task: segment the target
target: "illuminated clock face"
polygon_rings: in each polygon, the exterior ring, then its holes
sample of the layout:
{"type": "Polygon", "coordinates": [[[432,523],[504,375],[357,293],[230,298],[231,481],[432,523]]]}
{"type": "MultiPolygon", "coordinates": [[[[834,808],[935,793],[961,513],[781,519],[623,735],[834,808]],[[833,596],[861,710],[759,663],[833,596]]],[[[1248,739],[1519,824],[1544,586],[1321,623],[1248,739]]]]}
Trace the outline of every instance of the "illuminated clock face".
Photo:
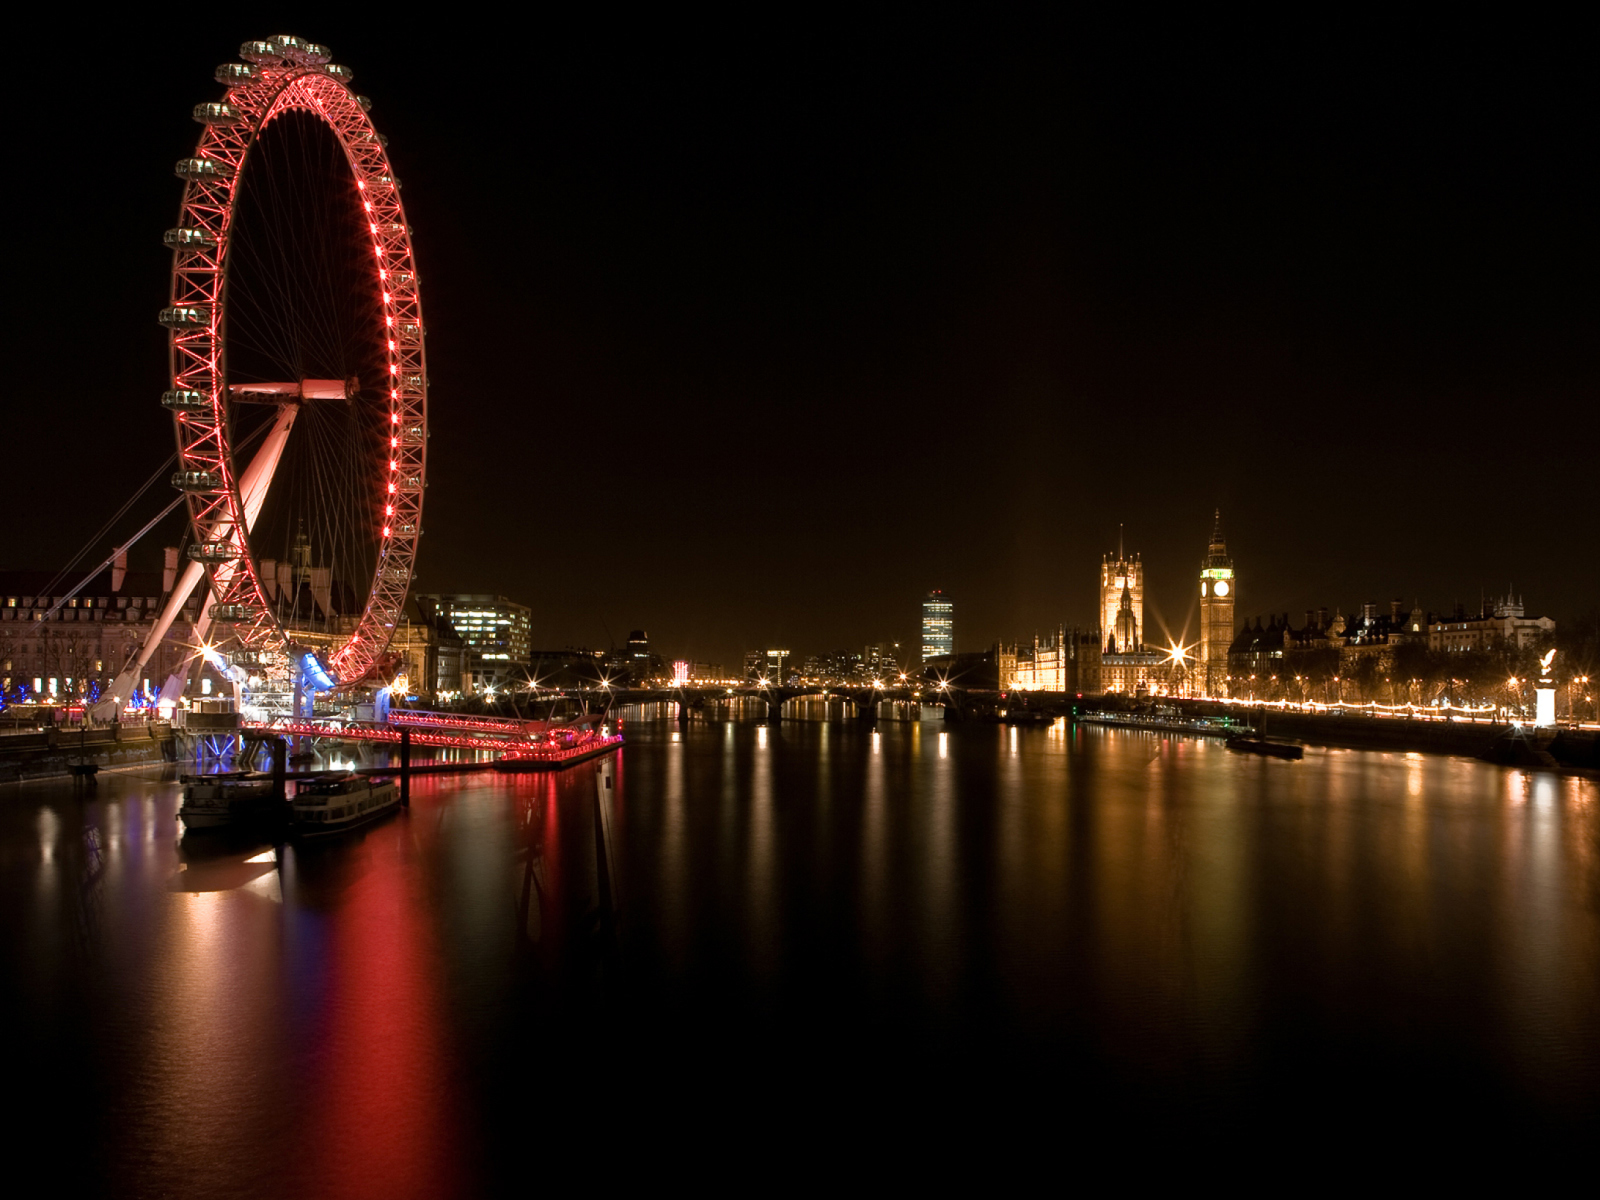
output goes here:
{"type": "Polygon", "coordinates": [[[1215,594],[1219,596],[1225,596],[1229,594],[1230,588],[1228,581],[1224,580],[1218,580],[1215,585],[1215,594]]]}

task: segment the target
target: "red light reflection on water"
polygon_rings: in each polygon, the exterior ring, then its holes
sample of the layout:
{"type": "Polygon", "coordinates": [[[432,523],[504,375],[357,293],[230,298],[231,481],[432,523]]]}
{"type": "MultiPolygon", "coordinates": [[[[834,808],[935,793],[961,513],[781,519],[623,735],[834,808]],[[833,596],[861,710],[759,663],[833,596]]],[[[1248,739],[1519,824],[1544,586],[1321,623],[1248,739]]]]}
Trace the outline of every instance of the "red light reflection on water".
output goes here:
{"type": "MultiPolygon", "coordinates": [[[[392,862],[378,861],[358,877],[324,916],[329,923],[322,949],[322,1016],[314,1032],[302,1135],[303,1168],[323,1195],[442,1196],[469,1191],[459,1099],[449,1063],[447,1013],[438,980],[443,971],[426,898],[417,894],[416,881],[392,862]]],[[[385,822],[368,834],[365,849],[377,860],[411,857],[416,811],[385,822]]],[[[435,788],[414,782],[414,804],[426,811],[435,788]]]]}

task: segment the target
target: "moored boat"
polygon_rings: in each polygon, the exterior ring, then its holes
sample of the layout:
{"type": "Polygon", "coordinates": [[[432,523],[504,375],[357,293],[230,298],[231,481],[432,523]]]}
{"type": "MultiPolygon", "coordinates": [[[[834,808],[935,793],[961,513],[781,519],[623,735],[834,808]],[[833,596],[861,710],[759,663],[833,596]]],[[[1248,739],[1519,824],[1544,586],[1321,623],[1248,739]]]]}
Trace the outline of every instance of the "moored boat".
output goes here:
{"type": "Polygon", "coordinates": [[[344,831],[365,824],[399,807],[401,799],[399,786],[392,780],[377,782],[370,778],[349,773],[300,783],[291,805],[294,832],[300,836],[321,836],[344,831]]]}
{"type": "Polygon", "coordinates": [[[187,829],[214,829],[282,820],[288,810],[270,774],[251,772],[231,772],[199,776],[183,776],[182,800],[177,814],[187,829]]]}
{"type": "Polygon", "coordinates": [[[1249,753],[1292,760],[1302,759],[1304,755],[1303,747],[1296,744],[1270,741],[1264,738],[1252,736],[1237,735],[1227,738],[1226,745],[1228,749],[1249,753]]]}

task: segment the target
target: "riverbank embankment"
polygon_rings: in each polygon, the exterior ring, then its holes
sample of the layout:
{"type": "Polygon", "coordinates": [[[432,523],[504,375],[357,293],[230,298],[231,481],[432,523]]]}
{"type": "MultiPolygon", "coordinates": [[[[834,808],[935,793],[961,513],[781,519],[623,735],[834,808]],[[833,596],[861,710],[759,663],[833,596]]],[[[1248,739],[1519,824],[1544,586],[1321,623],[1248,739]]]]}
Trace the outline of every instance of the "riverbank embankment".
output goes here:
{"type": "Polygon", "coordinates": [[[1564,728],[1541,730],[1499,722],[1437,720],[1420,718],[1366,716],[1335,712],[1302,712],[1266,706],[1244,707],[1189,702],[1183,708],[1245,719],[1264,736],[1347,749],[1444,754],[1575,770],[1600,770],[1600,737],[1593,731],[1564,728]]]}
{"type": "Polygon", "coordinates": [[[176,739],[170,723],[153,721],[146,724],[75,728],[50,727],[41,729],[0,732],[0,783],[68,776],[74,773],[73,767],[94,767],[102,770],[158,764],[176,760],[176,739]]]}

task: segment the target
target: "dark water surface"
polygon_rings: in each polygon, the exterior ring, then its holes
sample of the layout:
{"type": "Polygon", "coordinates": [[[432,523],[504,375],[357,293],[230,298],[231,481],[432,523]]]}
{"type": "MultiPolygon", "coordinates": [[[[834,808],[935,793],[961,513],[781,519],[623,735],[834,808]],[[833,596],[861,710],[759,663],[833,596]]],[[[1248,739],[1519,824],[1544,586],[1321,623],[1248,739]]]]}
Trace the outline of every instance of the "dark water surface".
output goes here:
{"type": "Polygon", "coordinates": [[[931,1170],[988,1153],[1004,1159],[1134,1149],[1143,1161],[1191,1138],[1320,1148],[1594,1134],[1600,1114],[1600,796],[1595,783],[1441,758],[1310,749],[1299,764],[1231,754],[1218,743],[1091,727],[1034,730],[907,724],[673,724],[635,721],[622,757],[553,776],[419,778],[409,812],[325,846],[179,844],[176,783],[109,774],[85,794],[63,780],[0,790],[0,870],[10,1091],[26,1105],[7,1133],[46,1162],[56,1182],[145,1195],[433,1196],[534,1190],[559,1167],[682,1179],[739,1148],[765,1147],[779,1175],[845,1158],[931,1170]]]}

